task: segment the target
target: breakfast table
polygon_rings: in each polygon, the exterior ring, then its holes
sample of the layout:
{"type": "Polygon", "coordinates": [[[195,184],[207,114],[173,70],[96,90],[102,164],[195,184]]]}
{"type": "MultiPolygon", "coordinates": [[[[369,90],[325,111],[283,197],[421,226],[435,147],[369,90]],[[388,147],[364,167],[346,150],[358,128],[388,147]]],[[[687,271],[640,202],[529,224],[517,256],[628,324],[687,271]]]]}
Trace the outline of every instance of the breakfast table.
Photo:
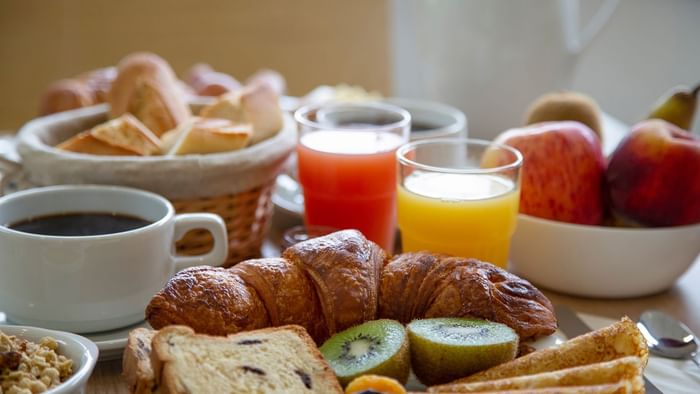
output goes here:
{"type": "MultiPolygon", "coordinates": [[[[686,323],[688,327],[696,333],[700,333],[700,278],[700,255],[697,260],[671,289],[661,293],[641,298],[625,299],[592,299],[570,296],[542,289],[554,305],[565,305],[579,313],[594,315],[616,320],[625,315],[637,320],[642,312],[648,309],[658,309],[664,311],[686,323]]],[[[99,394],[120,394],[129,392],[127,385],[121,375],[122,369],[121,360],[112,360],[98,363],[88,384],[88,392],[99,394]]],[[[300,223],[299,218],[289,216],[283,212],[276,211],[272,218],[272,226],[267,240],[263,248],[262,253],[265,257],[278,255],[281,236],[284,230],[300,223]]]]}

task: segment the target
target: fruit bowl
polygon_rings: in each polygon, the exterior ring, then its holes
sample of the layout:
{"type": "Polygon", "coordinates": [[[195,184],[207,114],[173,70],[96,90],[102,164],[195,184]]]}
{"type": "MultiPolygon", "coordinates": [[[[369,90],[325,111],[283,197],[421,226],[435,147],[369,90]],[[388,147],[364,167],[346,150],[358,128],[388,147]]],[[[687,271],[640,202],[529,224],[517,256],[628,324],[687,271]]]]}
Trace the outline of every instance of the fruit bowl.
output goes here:
{"type": "Polygon", "coordinates": [[[570,224],[520,214],[511,247],[511,271],[526,278],[535,284],[558,292],[580,296],[607,298],[622,298],[642,296],[657,293],[670,288],[700,255],[700,223],[686,226],[655,228],[621,228],[570,224]]]}

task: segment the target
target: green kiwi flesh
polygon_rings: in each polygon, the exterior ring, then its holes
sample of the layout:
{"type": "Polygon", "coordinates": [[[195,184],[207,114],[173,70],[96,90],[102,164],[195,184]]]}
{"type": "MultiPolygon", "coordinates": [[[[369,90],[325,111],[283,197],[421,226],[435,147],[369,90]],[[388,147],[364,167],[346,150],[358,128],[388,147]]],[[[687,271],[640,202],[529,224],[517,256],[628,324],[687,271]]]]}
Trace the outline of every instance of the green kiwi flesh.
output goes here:
{"type": "Polygon", "coordinates": [[[414,373],[421,382],[427,385],[443,384],[505,362],[514,359],[517,353],[519,338],[515,331],[505,325],[478,319],[458,318],[436,318],[432,319],[415,320],[407,326],[410,345],[411,361],[414,373]]]}
{"type": "Polygon", "coordinates": [[[365,374],[373,374],[391,377],[405,384],[408,378],[410,367],[409,344],[405,329],[401,323],[393,320],[384,319],[380,320],[370,321],[335,334],[320,347],[321,352],[335,373],[343,387],[356,377],[365,374]]]}

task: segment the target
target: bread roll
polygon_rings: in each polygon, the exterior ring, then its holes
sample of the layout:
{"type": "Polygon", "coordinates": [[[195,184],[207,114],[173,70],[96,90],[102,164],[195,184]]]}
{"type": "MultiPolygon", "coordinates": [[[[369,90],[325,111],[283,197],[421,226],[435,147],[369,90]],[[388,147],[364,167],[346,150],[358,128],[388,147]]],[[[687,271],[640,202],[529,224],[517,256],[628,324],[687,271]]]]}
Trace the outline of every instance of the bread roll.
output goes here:
{"type": "Polygon", "coordinates": [[[238,150],[246,146],[252,134],[251,124],[237,124],[225,119],[193,117],[176,129],[163,135],[161,149],[169,155],[202,154],[225,152],[238,150]]]}
{"type": "Polygon", "coordinates": [[[202,109],[200,116],[208,118],[223,118],[238,123],[251,123],[253,130],[253,134],[250,141],[251,145],[257,143],[273,136],[282,129],[284,120],[282,112],[279,106],[278,95],[266,84],[247,85],[243,90],[226,94],[222,96],[214,103],[202,109]]]}
{"type": "Polygon", "coordinates": [[[155,134],[159,136],[176,127],[192,115],[187,105],[174,73],[166,61],[156,55],[149,53],[134,53],[121,60],[118,66],[118,74],[112,85],[108,95],[111,117],[117,117],[127,112],[131,113],[148,127],[155,134]]]}
{"type": "Polygon", "coordinates": [[[197,63],[187,72],[185,82],[190,86],[196,95],[201,96],[218,96],[230,92],[239,90],[243,87],[237,80],[230,75],[216,71],[207,64],[203,63],[197,63]]]}
{"type": "Polygon", "coordinates": [[[283,96],[286,92],[286,82],[284,77],[278,72],[274,70],[268,69],[260,69],[252,75],[246,80],[246,85],[252,85],[260,83],[268,85],[278,96],[283,96]]]}
{"type": "Polygon", "coordinates": [[[61,79],[49,85],[40,100],[40,106],[39,111],[41,115],[45,115],[89,106],[94,104],[93,94],[88,85],[81,81],[73,79],[61,79]]]}
{"type": "Polygon", "coordinates": [[[102,103],[107,101],[107,96],[113,82],[117,75],[117,71],[116,67],[106,67],[83,73],[76,78],[84,83],[85,83],[90,90],[93,97],[94,103],[102,103]]]}

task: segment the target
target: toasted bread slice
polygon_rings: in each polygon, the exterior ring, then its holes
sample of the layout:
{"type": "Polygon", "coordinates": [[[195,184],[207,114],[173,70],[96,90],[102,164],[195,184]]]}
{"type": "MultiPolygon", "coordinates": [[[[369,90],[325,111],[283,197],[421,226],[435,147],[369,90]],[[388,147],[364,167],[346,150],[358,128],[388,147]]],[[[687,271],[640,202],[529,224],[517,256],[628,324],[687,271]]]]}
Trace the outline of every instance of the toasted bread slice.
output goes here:
{"type": "Polygon", "coordinates": [[[250,123],[253,129],[253,133],[250,140],[250,144],[254,144],[273,136],[282,129],[284,120],[282,112],[279,106],[279,98],[277,94],[268,84],[258,83],[247,86],[241,90],[222,95],[212,104],[202,109],[200,116],[207,118],[221,118],[230,120],[236,123],[250,123]]]}
{"type": "Polygon", "coordinates": [[[634,394],[643,393],[644,383],[642,377],[635,377],[635,378],[623,380],[617,382],[595,385],[569,386],[526,389],[507,390],[499,391],[479,391],[478,394],[634,394]]]}
{"type": "Polygon", "coordinates": [[[162,139],[161,148],[169,155],[202,154],[224,152],[237,150],[246,146],[253,132],[250,124],[236,124],[226,119],[194,117],[176,129],[165,134],[162,139]]]}
{"type": "Polygon", "coordinates": [[[122,361],[123,375],[133,394],[147,394],[153,392],[155,387],[153,371],[150,358],[151,354],[151,341],[156,331],[144,328],[137,328],[130,331],[126,348],[125,348],[122,361]]]}
{"type": "Polygon", "coordinates": [[[223,337],[196,334],[187,326],[170,326],[160,330],[153,339],[151,356],[156,382],[161,393],[251,393],[255,392],[276,393],[343,393],[338,381],[311,338],[302,327],[293,325],[244,332],[223,337]]]}
{"type": "Polygon", "coordinates": [[[554,371],[508,378],[478,382],[442,385],[431,387],[428,392],[470,393],[491,391],[532,389],[552,387],[562,387],[592,385],[611,384],[623,380],[632,380],[643,375],[643,361],[634,355],[610,361],[586,365],[554,371]]]}
{"type": "Polygon", "coordinates": [[[99,155],[118,156],[137,156],[138,152],[109,144],[94,137],[89,131],[86,131],[76,135],[60,144],[55,147],[58,149],[79,153],[99,155]]]}
{"type": "Polygon", "coordinates": [[[623,319],[607,327],[574,338],[556,347],[540,350],[465,378],[459,379],[452,383],[466,383],[492,380],[559,370],[584,365],[613,360],[627,356],[634,356],[639,357],[645,367],[648,357],[648,349],[644,338],[633,321],[625,316],[623,319]]]}
{"type": "Polygon", "coordinates": [[[160,153],[160,141],[146,126],[133,116],[127,113],[117,118],[96,126],[90,130],[91,135],[97,139],[112,146],[118,147],[135,152],[142,156],[148,156],[160,153]]]}

